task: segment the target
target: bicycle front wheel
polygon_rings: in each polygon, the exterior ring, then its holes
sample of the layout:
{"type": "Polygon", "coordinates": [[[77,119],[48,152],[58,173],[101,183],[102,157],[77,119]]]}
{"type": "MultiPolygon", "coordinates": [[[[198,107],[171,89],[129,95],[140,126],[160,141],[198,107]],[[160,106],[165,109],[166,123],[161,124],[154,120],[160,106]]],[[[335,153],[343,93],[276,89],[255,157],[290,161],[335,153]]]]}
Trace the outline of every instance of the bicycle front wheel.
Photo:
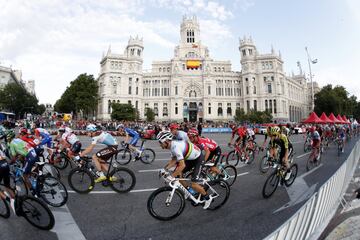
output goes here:
{"type": "Polygon", "coordinates": [[[298,169],[298,167],[296,163],[292,164],[290,168],[291,174],[290,178],[289,179],[284,181],[285,185],[288,187],[292,185],[297,175],[298,169]]]}
{"type": "Polygon", "coordinates": [[[40,229],[44,230],[48,230],[52,229],[55,223],[55,220],[53,215],[49,208],[43,202],[36,198],[29,196],[25,196],[20,199],[17,200],[20,200],[20,215],[24,217],[30,224],[40,229]]]}
{"type": "Polygon", "coordinates": [[[60,153],[61,154],[55,154],[53,157],[53,161],[54,165],[57,169],[62,170],[66,168],[69,162],[67,156],[64,156],[64,155],[60,153]]]}
{"type": "Polygon", "coordinates": [[[208,192],[211,191],[212,191],[211,195],[215,195],[213,200],[208,209],[210,210],[214,210],[218,209],[226,203],[229,197],[230,193],[230,188],[226,181],[222,180],[216,180],[208,182],[211,187],[209,188],[208,192]]]}
{"type": "Polygon", "coordinates": [[[115,153],[115,158],[116,162],[120,164],[120,165],[124,165],[128,164],[131,160],[132,159],[132,155],[130,151],[131,150],[125,149],[120,149],[116,155],[115,153]]]}
{"type": "Polygon", "coordinates": [[[315,156],[314,158],[314,154],[310,154],[309,158],[308,158],[306,166],[306,170],[309,171],[317,166],[317,160],[315,156]]]}
{"type": "Polygon", "coordinates": [[[221,171],[225,176],[222,178],[229,184],[227,185],[232,186],[233,184],[236,180],[237,176],[237,172],[236,167],[235,167],[231,165],[228,165],[221,169],[221,171]]]}
{"type": "Polygon", "coordinates": [[[59,207],[64,205],[67,201],[68,197],[68,193],[66,188],[62,182],[54,177],[48,176],[43,179],[39,179],[37,185],[38,183],[38,193],[43,200],[48,204],[51,206],[55,207],[59,207]]]}
{"type": "Polygon", "coordinates": [[[239,154],[234,151],[236,150],[233,150],[229,152],[227,157],[226,160],[226,164],[229,165],[237,166],[239,162],[240,158],[239,154]]]}
{"type": "Polygon", "coordinates": [[[1,199],[0,197],[0,217],[5,218],[9,218],[10,216],[10,209],[8,204],[5,199],[1,199]]]}
{"type": "Polygon", "coordinates": [[[265,156],[261,159],[259,166],[259,169],[261,173],[267,173],[270,168],[270,161],[269,163],[268,158],[269,157],[265,156]]]}
{"type": "Polygon", "coordinates": [[[253,149],[248,149],[247,152],[249,158],[248,163],[249,164],[250,164],[254,161],[255,157],[255,153],[253,149]]]}
{"type": "Polygon", "coordinates": [[[69,185],[72,189],[78,193],[83,194],[88,193],[94,188],[95,182],[94,178],[90,172],[88,170],[80,168],[76,168],[71,170],[68,176],[68,179],[69,185]]]}
{"type": "Polygon", "coordinates": [[[185,207],[185,199],[182,193],[177,189],[173,192],[173,188],[166,186],[158,189],[153,192],[149,197],[147,203],[147,208],[150,215],[155,218],[159,220],[166,221],[173,219],[179,216],[183,211],[185,207]]]}
{"type": "Polygon", "coordinates": [[[277,170],[275,170],[267,179],[263,187],[262,194],[264,198],[268,198],[272,196],[272,195],[276,190],[279,184],[280,178],[277,174],[277,170]]]}
{"type": "Polygon", "coordinates": [[[124,193],[128,192],[133,189],[136,183],[136,178],[134,174],[130,169],[119,167],[120,168],[115,168],[110,174],[110,179],[111,185],[110,185],[113,190],[119,193],[124,193]]]}
{"type": "Polygon", "coordinates": [[[43,175],[47,176],[51,176],[55,178],[60,179],[61,177],[59,170],[53,165],[48,163],[45,163],[43,167],[42,166],[43,175]]]}
{"type": "Polygon", "coordinates": [[[152,163],[155,159],[155,153],[152,149],[146,148],[142,151],[140,158],[143,163],[148,164],[152,163]]]}

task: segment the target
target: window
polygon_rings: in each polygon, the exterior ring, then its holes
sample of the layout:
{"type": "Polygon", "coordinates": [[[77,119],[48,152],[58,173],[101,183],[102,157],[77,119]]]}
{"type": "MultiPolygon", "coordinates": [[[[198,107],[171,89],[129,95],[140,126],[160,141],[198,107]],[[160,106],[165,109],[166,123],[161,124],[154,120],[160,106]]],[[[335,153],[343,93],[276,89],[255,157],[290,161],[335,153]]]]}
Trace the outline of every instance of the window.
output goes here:
{"type": "Polygon", "coordinates": [[[250,110],[250,102],[251,101],[247,100],[247,112],[251,111],[250,110]]]}
{"type": "Polygon", "coordinates": [[[236,103],[236,109],[240,109],[240,103],[236,103]]]}
{"type": "Polygon", "coordinates": [[[208,114],[211,114],[211,103],[209,103],[208,106],[208,114]]]}
{"type": "Polygon", "coordinates": [[[128,104],[131,105],[131,100],[128,100],[128,104]]]}
{"type": "Polygon", "coordinates": [[[271,76],[271,80],[274,81],[274,76],[271,76]]]}
{"type": "Polygon", "coordinates": [[[268,93],[272,93],[272,85],[270,84],[268,84],[268,93]]]}
{"type": "Polygon", "coordinates": [[[256,110],[257,112],[257,100],[254,100],[254,108],[253,106],[255,112],[256,110]]]}
{"type": "Polygon", "coordinates": [[[268,109],[268,100],[265,100],[265,111],[269,110],[268,109]]]}
{"type": "Polygon", "coordinates": [[[247,50],[249,51],[249,55],[252,55],[252,49],[247,50]]]}
{"type": "Polygon", "coordinates": [[[158,116],[158,103],[154,103],[154,110],[155,116],[158,116]]]}
{"type": "Polygon", "coordinates": [[[274,106],[274,112],[276,115],[277,111],[276,100],[274,98],[273,102],[274,106]]]}
{"type": "Polygon", "coordinates": [[[178,86],[175,86],[175,95],[178,95],[178,86]]]}
{"type": "Polygon", "coordinates": [[[138,87],[136,87],[136,95],[138,95],[138,87]]]}
{"type": "Polygon", "coordinates": [[[243,50],[242,51],[243,56],[246,56],[246,50],[245,49],[243,50]]]}
{"type": "Polygon", "coordinates": [[[113,88],[113,94],[117,94],[117,85],[118,84],[114,83],[113,88]]]}
{"type": "Polygon", "coordinates": [[[168,112],[167,103],[163,103],[163,116],[168,116],[168,112]]]}
{"type": "Polygon", "coordinates": [[[272,102],[272,100],[269,100],[269,108],[271,113],[273,113],[272,102]]]}
{"type": "Polygon", "coordinates": [[[250,87],[246,86],[246,93],[248,96],[249,92],[249,88],[250,87]]]}
{"type": "Polygon", "coordinates": [[[137,51],[137,55],[140,56],[141,54],[141,50],[139,48],[137,51]]]}
{"type": "Polygon", "coordinates": [[[267,79],[267,77],[265,76],[263,78],[265,82],[267,79]]]}
{"type": "Polygon", "coordinates": [[[130,76],[129,81],[129,85],[133,84],[132,83],[132,78],[130,76]]]}
{"type": "Polygon", "coordinates": [[[177,116],[178,112],[178,105],[179,104],[175,103],[175,113],[177,116]]]}
{"type": "Polygon", "coordinates": [[[218,107],[218,116],[223,116],[223,111],[221,107],[218,107]]]}
{"type": "Polygon", "coordinates": [[[208,95],[211,95],[211,86],[208,86],[208,95]]]}
{"type": "Polygon", "coordinates": [[[231,103],[227,103],[227,115],[230,116],[232,115],[231,103]]]}
{"type": "Polygon", "coordinates": [[[112,113],[111,112],[111,100],[108,100],[108,114],[112,113]]]}
{"type": "Polygon", "coordinates": [[[256,86],[254,86],[253,89],[253,94],[256,94],[256,86]]]}
{"type": "Polygon", "coordinates": [[[132,91],[131,86],[129,86],[128,93],[130,96],[132,93],[132,91]]]}

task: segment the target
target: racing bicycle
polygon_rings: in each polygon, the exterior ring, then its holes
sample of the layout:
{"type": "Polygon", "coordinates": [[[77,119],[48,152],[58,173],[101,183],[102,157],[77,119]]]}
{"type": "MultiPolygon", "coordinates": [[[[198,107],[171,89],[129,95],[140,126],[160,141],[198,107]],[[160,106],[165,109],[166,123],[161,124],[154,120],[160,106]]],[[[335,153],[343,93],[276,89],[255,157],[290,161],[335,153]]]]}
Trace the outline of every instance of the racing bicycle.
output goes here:
{"type": "Polygon", "coordinates": [[[140,160],[142,162],[146,164],[148,164],[152,163],[155,159],[156,154],[155,153],[153,149],[147,148],[144,146],[146,141],[147,140],[143,140],[139,148],[140,152],[140,155],[136,152],[134,152],[129,148],[129,144],[122,143],[123,147],[125,147],[119,150],[118,150],[117,154],[114,155],[116,162],[120,164],[121,165],[125,165],[129,163],[132,159],[134,156],[134,161],[140,160]]]}

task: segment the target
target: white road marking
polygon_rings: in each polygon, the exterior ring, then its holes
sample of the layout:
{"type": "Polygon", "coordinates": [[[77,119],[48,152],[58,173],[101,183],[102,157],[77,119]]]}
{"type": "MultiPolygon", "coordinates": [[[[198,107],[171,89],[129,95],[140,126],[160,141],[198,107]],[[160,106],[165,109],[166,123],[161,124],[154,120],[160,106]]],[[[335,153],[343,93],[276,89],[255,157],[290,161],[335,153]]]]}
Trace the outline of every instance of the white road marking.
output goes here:
{"type": "Polygon", "coordinates": [[[138,170],[139,173],[150,172],[157,172],[161,170],[161,168],[157,169],[152,169],[142,170],[138,170]]]}
{"type": "Polygon", "coordinates": [[[243,173],[237,174],[237,176],[241,176],[249,174],[249,172],[245,172],[243,173]]]}
{"type": "Polygon", "coordinates": [[[312,152],[307,152],[309,153],[305,153],[296,157],[298,159],[311,153],[312,152]]]}
{"type": "Polygon", "coordinates": [[[311,170],[305,173],[300,176],[299,177],[303,178],[310,174],[318,169],[323,166],[323,163],[319,163],[321,164],[311,170]]]}
{"type": "Polygon", "coordinates": [[[58,212],[56,207],[51,209],[53,214],[55,218],[55,225],[53,229],[51,231],[56,233],[58,237],[59,240],[84,240],[86,239],[79,228],[66,205],[62,206],[64,207],[59,208],[58,212]]]}
{"type": "MultiPolygon", "coordinates": [[[[118,194],[117,192],[113,191],[92,191],[88,194],[118,194]]],[[[143,189],[131,190],[130,193],[147,192],[154,191],[158,188],[151,188],[149,189],[143,189]]],[[[68,193],[76,193],[76,192],[72,190],[68,190],[68,193]]]]}

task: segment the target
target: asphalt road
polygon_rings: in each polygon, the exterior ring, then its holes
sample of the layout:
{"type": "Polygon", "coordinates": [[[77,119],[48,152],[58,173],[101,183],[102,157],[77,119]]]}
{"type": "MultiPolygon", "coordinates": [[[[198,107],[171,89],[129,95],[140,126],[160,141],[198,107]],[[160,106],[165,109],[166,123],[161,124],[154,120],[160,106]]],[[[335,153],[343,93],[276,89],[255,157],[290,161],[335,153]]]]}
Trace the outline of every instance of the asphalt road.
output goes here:
{"type": "MultiPolygon", "coordinates": [[[[200,207],[193,207],[187,200],[184,212],[176,219],[166,222],[158,221],[150,216],[146,207],[147,199],[153,190],[165,184],[158,177],[158,170],[165,165],[169,157],[169,151],[161,149],[156,141],[147,141],[146,145],[156,151],[156,161],[150,165],[146,165],[140,162],[132,162],[127,165],[136,175],[136,185],[133,192],[125,194],[118,194],[107,188],[97,185],[92,194],[82,195],[75,193],[68,186],[69,196],[68,202],[65,207],[52,209],[56,218],[55,228],[50,232],[38,230],[27,223],[25,219],[12,216],[8,219],[0,219],[0,239],[35,239],[39,240],[60,239],[152,239],[262,239],[275,230],[298,210],[309,196],[331,177],[347,157],[356,141],[354,139],[347,144],[344,155],[337,156],[336,148],[333,144],[322,157],[322,164],[312,172],[307,172],[305,167],[308,154],[303,153],[303,144],[304,140],[302,135],[295,135],[290,138],[294,145],[295,153],[295,161],[299,167],[298,176],[293,185],[288,188],[281,185],[270,199],[262,199],[262,188],[268,174],[261,174],[258,169],[260,159],[265,153],[260,153],[255,162],[249,165],[241,164],[237,168],[239,176],[232,187],[229,200],[223,207],[215,211],[204,210],[200,207]]],[[[207,134],[220,144],[224,152],[231,150],[225,146],[231,134],[207,134]]],[[[67,178],[69,167],[62,172],[62,180],[67,187],[67,178]]],[[[86,146],[90,141],[85,137],[81,137],[82,144],[86,146]]],[[[257,142],[263,142],[263,136],[257,136],[257,142]]],[[[98,146],[97,150],[103,147],[98,146]]]]}

